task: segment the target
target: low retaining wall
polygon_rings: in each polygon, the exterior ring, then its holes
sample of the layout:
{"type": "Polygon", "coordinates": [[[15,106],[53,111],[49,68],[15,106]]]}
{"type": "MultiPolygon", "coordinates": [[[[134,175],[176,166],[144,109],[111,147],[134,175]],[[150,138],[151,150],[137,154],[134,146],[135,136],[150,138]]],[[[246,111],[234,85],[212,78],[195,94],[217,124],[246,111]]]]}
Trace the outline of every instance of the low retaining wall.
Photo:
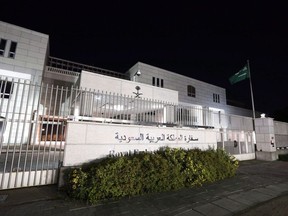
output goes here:
{"type": "Polygon", "coordinates": [[[185,149],[198,148],[204,150],[210,147],[216,149],[217,147],[217,131],[210,129],[172,128],[174,127],[158,127],[134,125],[127,125],[107,124],[88,122],[71,122],[73,121],[67,123],[66,145],[64,155],[63,166],[76,166],[97,159],[105,157],[112,154],[116,154],[121,152],[148,151],[153,151],[165,146],[173,148],[180,147],[185,149]]]}

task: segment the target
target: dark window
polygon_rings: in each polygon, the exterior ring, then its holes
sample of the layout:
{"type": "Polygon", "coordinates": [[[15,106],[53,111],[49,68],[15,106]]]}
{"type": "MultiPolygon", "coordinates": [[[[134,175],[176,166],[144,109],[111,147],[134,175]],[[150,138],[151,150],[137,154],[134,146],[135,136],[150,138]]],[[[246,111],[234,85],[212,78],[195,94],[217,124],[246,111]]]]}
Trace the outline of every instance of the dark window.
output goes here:
{"type": "Polygon", "coordinates": [[[220,103],[220,95],[218,94],[213,93],[213,102],[218,103],[220,103]]]}
{"type": "Polygon", "coordinates": [[[152,78],[152,84],[153,86],[162,87],[163,89],[164,85],[164,80],[159,78],[153,77],[152,78]]]}
{"type": "Polygon", "coordinates": [[[0,97],[3,98],[8,98],[6,99],[10,98],[10,96],[13,92],[13,83],[9,81],[5,81],[3,79],[0,83],[1,91],[0,97]]]}
{"type": "Polygon", "coordinates": [[[196,97],[196,92],[195,87],[194,87],[190,85],[188,85],[187,88],[187,95],[190,97],[196,97]]]}
{"type": "Polygon", "coordinates": [[[8,57],[11,58],[15,58],[16,49],[17,45],[17,43],[12,41],[11,43],[9,52],[8,57]]]}
{"type": "Polygon", "coordinates": [[[3,39],[1,39],[0,42],[0,56],[4,56],[6,46],[7,40],[3,39]]]}

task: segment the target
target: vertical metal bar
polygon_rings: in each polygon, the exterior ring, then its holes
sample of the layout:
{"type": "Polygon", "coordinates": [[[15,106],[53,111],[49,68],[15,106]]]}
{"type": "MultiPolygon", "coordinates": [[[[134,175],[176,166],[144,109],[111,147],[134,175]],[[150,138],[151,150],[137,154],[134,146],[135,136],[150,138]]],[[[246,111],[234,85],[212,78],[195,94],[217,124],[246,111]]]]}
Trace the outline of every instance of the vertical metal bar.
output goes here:
{"type": "MultiPolygon", "coordinates": [[[[119,116],[119,120],[123,120],[123,114],[122,110],[118,110],[119,115],[117,116],[119,116]]],[[[118,104],[121,104],[121,100],[123,99],[122,92],[119,96],[118,100],[118,104]]]]}
{"type": "Polygon", "coordinates": [[[109,123],[110,118],[110,114],[112,110],[113,111],[115,107],[113,106],[115,105],[111,105],[111,92],[109,92],[108,95],[108,100],[109,108],[107,114],[107,119],[109,123]]]}
{"type": "MultiPolygon", "coordinates": [[[[57,84],[55,91],[55,97],[54,104],[52,116],[52,120],[51,122],[49,117],[48,123],[51,125],[50,139],[49,142],[48,155],[47,162],[46,177],[45,182],[47,185],[47,176],[50,164],[51,146],[52,146],[53,134],[54,130],[55,116],[55,112],[57,104],[58,92],[58,86],[57,84]]],[[[53,95],[52,92],[54,92],[54,87],[51,91],[51,95],[50,102],[53,101],[52,96],[53,95]]],[[[42,163],[41,172],[42,174],[44,167],[44,163],[42,163]]],[[[45,156],[46,147],[45,145],[43,156],[44,154],[45,156]]],[[[52,104],[50,104],[51,109],[52,108],[52,104]]],[[[44,160],[44,155],[43,157],[43,162],[44,160]]]]}
{"type": "Polygon", "coordinates": [[[138,110],[139,108],[138,113],[142,114],[141,115],[141,121],[144,122],[145,122],[145,111],[146,107],[144,106],[146,106],[145,102],[145,98],[140,100],[139,99],[138,108],[139,106],[138,110]]]}
{"type": "Polygon", "coordinates": [[[89,116],[92,117],[93,113],[93,106],[94,96],[94,92],[95,90],[90,89],[89,92],[89,116]]]}
{"type": "MultiPolygon", "coordinates": [[[[117,109],[116,112],[116,119],[121,119],[121,117],[119,113],[120,113],[117,109]]],[[[118,105],[120,102],[119,103],[120,99],[119,100],[120,96],[118,92],[117,94],[117,98],[116,102],[117,100],[116,104],[118,105]]]]}
{"type": "MultiPolygon", "coordinates": [[[[12,131],[14,127],[15,116],[17,104],[18,100],[17,99],[19,92],[20,81],[18,79],[17,84],[17,86],[16,91],[14,105],[13,110],[12,117],[9,134],[7,150],[6,155],[6,161],[7,161],[9,153],[9,150],[10,142],[13,142],[12,135],[12,131]]],[[[16,137],[14,137],[14,146],[12,154],[10,169],[10,172],[8,178],[8,188],[10,188],[11,180],[12,173],[13,169],[15,155],[16,147],[17,134],[19,126],[19,121],[16,127],[16,137]]],[[[3,174],[4,176],[4,173],[3,174]]]]}
{"type": "Polygon", "coordinates": [[[128,115],[129,115],[128,112],[128,108],[126,111],[124,108],[127,104],[128,107],[129,99],[128,101],[129,95],[126,96],[125,94],[121,101],[120,106],[121,110],[122,108],[123,113],[123,119],[128,121],[129,120],[128,115]],[[122,105],[123,106],[123,110],[122,107],[122,105]]]}
{"type": "MultiPolygon", "coordinates": [[[[20,147],[18,158],[17,170],[15,179],[18,179],[18,174],[20,166],[21,159],[22,153],[23,143],[24,139],[24,135],[27,122],[26,123],[27,119],[28,113],[29,97],[31,92],[31,85],[29,82],[28,87],[28,91],[26,104],[24,114],[23,112],[24,116],[23,125],[21,136],[20,147]]],[[[15,181],[14,187],[16,187],[16,183],[18,183],[15,181]]],[[[25,92],[25,88],[24,87],[23,92],[25,92]]],[[[24,175],[24,172],[21,174],[24,175]]],[[[21,180],[21,184],[22,186],[22,182],[21,180]]],[[[22,171],[24,168],[23,166],[23,168],[22,171]]],[[[26,84],[26,81],[25,82],[26,84]]],[[[28,146],[28,143],[27,144],[28,146]]]]}
{"type": "Polygon", "coordinates": [[[82,117],[80,117],[82,121],[83,119],[83,89],[81,86],[79,90],[80,95],[79,106],[79,115],[82,117]]]}
{"type": "MultiPolygon", "coordinates": [[[[115,106],[115,100],[114,102],[115,98],[115,93],[113,93],[112,100],[112,104],[114,108],[115,106]]],[[[111,122],[113,122],[115,109],[113,109],[112,112],[111,116],[110,119],[111,117],[111,122]]],[[[117,107],[117,104],[116,105],[117,107]]],[[[117,110],[116,109],[116,111],[117,111],[117,110]]]]}
{"type": "MultiPolygon", "coordinates": [[[[1,90],[4,85],[3,91],[3,95],[0,95],[1,102],[0,105],[0,114],[2,117],[2,112],[4,101],[4,93],[6,89],[7,77],[5,80],[1,80],[1,84],[0,88],[1,90]]],[[[1,135],[0,140],[0,157],[1,157],[3,144],[3,137],[4,133],[2,128],[1,132],[0,137],[1,135]]],[[[3,128],[7,127],[6,126],[7,116],[5,116],[6,118],[4,122],[3,120],[3,128]]],[[[3,187],[3,183],[1,179],[0,185],[0,189],[4,188],[3,187]]],[[[7,113],[7,109],[6,107],[6,111],[7,113]]],[[[3,170],[3,174],[4,176],[4,172],[3,170]]]]}
{"type": "Polygon", "coordinates": [[[106,118],[107,108],[108,107],[109,109],[109,103],[107,107],[107,92],[107,90],[104,94],[104,108],[103,106],[104,109],[103,114],[104,122],[106,122],[106,118]]]}
{"type": "MultiPolygon", "coordinates": [[[[3,188],[3,185],[5,180],[5,176],[7,164],[8,157],[9,155],[9,150],[11,137],[13,125],[14,120],[14,116],[16,107],[16,100],[15,100],[13,105],[12,106],[13,110],[12,113],[12,117],[9,132],[7,145],[5,159],[3,169],[3,173],[2,177],[1,188],[3,188]]],[[[10,107],[10,104],[11,98],[9,98],[8,104],[5,117],[6,117],[6,121],[9,121],[8,111],[10,107]]],[[[12,90],[12,86],[9,93],[11,96],[12,90]]],[[[14,85],[14,79],[12,79],[12,84],[10,85],[14,85]]],[[[8,178],[8,182],[9,181],[11,173],[10,173],[8,178]]],[[[17,91],[18,93],[18,88],[19,86],[17,84],[17,91]]],[[[7,89],[4,89],[4,93],[5,91],[7,89]]]]}
{"type": "Polygon", "coordinates": [[[141,107],[143,114],[143,122],[146,123],[147,119],[146,121],[146,116],[147,106],[146,108],[147,104],[146,100],[147,99],[143,98],[143,106],[141,107]]]}
{"type": "MultiPolygon", "coordinates": [[[[52,170],[52,181],[54,181],[54,172],[55,168],[59,167],[57,165],[57,167],[55,166],[56,162],[55,163],[56,155],[56,151],[58,139],[59,128],[60,122],[60,117],[61,113],[59,111],[60,111],[62,107],[62,103],[60,102],[62,102],[63,92],[63,87],[62,85],[60,92],[60,99],[58,111],[57,121],[56,134],[56,138],[54,146],[53,162],[52,165],[53,163],[52,170]]],[[[61,150],[62,149],[58,150],[61,151],[61,150]]],[[[58,95],[58,92],[57,93],[58,95]]]]}
{"type": "MultiPolygon", "coordinates": [[[[34,120],[34,112],[35,100],[37,93],[37,85],[34,85],[30,84],[35,88],[32,88],[34,92],[34,93],[32,97],[31,118],[28,131],[28,137],[27,144],[25,152],[25,156],[23,168],[23,173],[21,183],[22,188],[24,184],[24,182],[25,172],[27,163],[28,153],[30,142],[32,137],[32,133],[34,120]]],[[[29,185],[29,181],[27,181],[27,186],[29,185]]],[[[31,93],[33,93],[32,91],[31,93]]],[[[41,86],[40,87],[41,89],[41,86]]]]}
{"type": "Polygon", "coordinates": [[[95,104],[96,109],[95,114],[96,112],[96,117],[100,117],[99,112],[100,114],[99,109],[99,101],[101,100],[102,96],[102,94],[100,97],[100,93],[98,89],[96,99],[96,106],[95,104]]]}
{"type": "MultiPolygon", "coordinates": [[[[43,106],[42,111],[42,116],[40,120],[40,127],[39,136],[40,134],[39,141],[38,150],[37,154],[36,163],[35,168],[36,166],[36,170],[35,172],[37,172],[38,165],[40,152],[40,147],[42,140],[42,134],[44,122],[45,111],[47,96],[49,87],[47,83],[46,85],[46,89],[44,99],[44,101],[42,105],[43,106]]],[[[44,150],[42,158],[42,166],[44,162],[45,152],[45,146],[47,138],[47,134],[44,139],[44,144],[43,146],[44,150]]],[[[49,114],[50,113],[46,114],[48,117],[46,121],[46,129],[45,133],[46,135],[49,127],[48,121],[49,123],[49,114]]],[[[42,170],[41,168],[40,178],[40,182],[42,182],[42,170]]],[[[40,102],[42,99],[42,92],[41,94],[41,98],[39,98],[40,102]]],[[[43,83],[43,87],[42,90],[44,88],[44,84],[43,83]]],[[[35,177],[34,181],[35,183],[35,179],[36,179],[35,177]]],[[[40,114],[40,112],[37,113],[40,114]]],[[[40,117],[40,116],[41,115],[37,116],[40,117]]],[[[35,174],[36,177],[36,173],[35,174]]],[[[42,91],[43,93],[43,90],[42,91]]],[[[51,98],[51,95],[50,96],[51,98]]]]}
{"type": "MultiPolygon", "coordinates": [[[[12,174],[14,164],[14,160],[16,152],[16,148],[19,132],[19,126],[21,123],[21,117],[22,111],[21,113],[23,106],[23,102],[25,90],[26,80],[25,80],[23,84],[21,83],[23,86],[20,102],[18,117],[18,121],[16,129],[16,134],[14,142],[13,154],[11,163],[10,176],[9,174],[8,186],[10,189],[11,179],[12,178],[10,178],[12,174]]],[[[16,176],[15,178],[13,187],[15,187],[17,181],[19,165],[18,167],[17,165],[16,170],[16,176]]],[[[20,89],[20,83],[18,80],[18,84],[19,86],[17,91],[18,91],[15,96],[15,99],[17,99],[19,90],[20,89]]],[[[20,141],[19,146],[19,151],[18,153],[20,156],[19,152],[21,152],[22,147],[22,143],[20,141]]],[[[15,100],[16,104],[18,101],[19,100],[15,100]]],[[[18,161],[17,164],[18,166],[18,161]]],[[[17,104],[16,105],[17,107],[17,104]]],[[[21,137],[20,138],[21,140],[21,137]]]]}
{"type": "Polygon", "coordinates": [[[143,123],[144,123],[144,109],[145,111],[144,107],[145,105],[144,100],[146,99],[142,98],[138,98],[140,99],[135,100],[135,110],[138,116],[139,116],[138,119],[138,124],[143,123]]]}
{"type": "MultiPolygon", "coordinates": [[[[71,94],[69,98],[70,98],[69,101],[68,105],[69,115],[73,115],[74,117],[74,113],[72,113],[72,109],[73,97],[73,86],[71,86],[71,91],[70,89],[71,93],[71,94]]],[[[75,110],[75,104],[74,106],[74,112],[75,110]]]]}
{"type": "Polygon", "coordinates": [[[91,93],[91,98],[92,96],[91,101],[91,117],[94,117],[94,106],[96,94],[95,93],[95,89],[93,89],[93,91],[91,93]]]}
{"type": "MultiPolygon", "coordinates": [[[[8,99],[8,102],[6,107],[5,116],[5,123],[7,127],[7,123],[9,118],[8,116],[9,110],[11,99],[12,98],[8,99]]],[[[2,114],[2,110],[5,98],[4,100],[4,95],[5,94],[1,95],[1,112],[0,114],[2,114]]],[[[6,77],[5,81],[2,82],[5,82],[3,92],[7,91],[6,90],[6,87],[8,80],[6,77]]],[[[0,153],[0,157],[1,155],[3,144],[3,140],[1,139],[0,153]]],[[[13,80],[12,81],[12,85],[14,85],[13,80]]],[[[2,83],[1,87],[1,89],[3,85],[2,83]]],[[[2,189],[2,185],[1,183],[1,187],[2,189]]],[[[10,92],[11,94],[11,89],[10,92]]]]}
{"type": "MultiPolygon", "coordinates": [[[[43,85],[42,83],[40,87],[38,99],[36,112],[37,112],[36,120],[34,126],[35,124],[34,132],[34,136],[32,142],[33,143],[32,146],[31,158],[29,170],[28,179],[28,186],[30,181],[32,169],[33,167],[33,163],[35,147],[37,134],[38,122],[39,124],[38,119],[39,112],[38,114],[38,112],[40,107],[41,99],[42,89],[43,85]]],[[[34,181],[36,179],[37,167],[35,167],[34,181]]],[[[36,159],[38,160],[38,155],[36,159]]],[[[38,147],[39,149],[39,144],[38,147]]]]}
{"type": "Polygon", "coordinates": [[[72,97],[72,104],[71,105],[72,107],[74,102],[74,110],[73,114],[74,116],[74,120],[77,120],[78,122],[79,117],[77,116],[75,116],[75,111],[77,115],[76,109],[80,109],[79,107],[77,108],[77,106],[80,106],[76,104],[78,104],[78,88],[75,88],[75,93],[74,100],[72,97]]]}
{"type": "Polygon", "coordinates": [[[87,102],[87,89],[85,88],[82,93],[83,97],[82,98],[82,103],[83,105],[82,108],[83,106],[82,111],[82,116],[86,116],[87,102]]]}
{"type": "MultiPolygon", "coordinates": [[[[59,163],[60,161],[62,162],[63,161],[63,158],[62,158],[63,157],[63,154],[62,153],[64,152],[64,150],[62,150],[63,141],[64,141],[64,144],[66,143],[65,140],[63,140],[65,136],[65,132],[66,132],[66,122],[67,120],[65,120],[65,115],[66,115],[65,109],[66,109],[66,107],[64,107],[64,113],[63,113],[63,123],[62,123],[62,127],[61,127],[61,135],[62,136],[60,141],[60,149],[59,149],[59,163]]],[[[65,91],[65,102],[67,99],[68,98],[68,87],[67,86],[65,91]]],[[[65,148],[66,145],[65,144],[63,149],[65,148]]],[[[68,107],[67,109],[69,109],[68,107]]]]}
{"type": "Polygon", "coordinates": [[[105,96],[103,91],[101,91],[101,98],[99,102],[99,106],[100,104],[99,109],[99,115],[101,118],[102,123],[103,121],[103,113],[104,107],[103,109],[104,103],[104,98],[105,96]]]}

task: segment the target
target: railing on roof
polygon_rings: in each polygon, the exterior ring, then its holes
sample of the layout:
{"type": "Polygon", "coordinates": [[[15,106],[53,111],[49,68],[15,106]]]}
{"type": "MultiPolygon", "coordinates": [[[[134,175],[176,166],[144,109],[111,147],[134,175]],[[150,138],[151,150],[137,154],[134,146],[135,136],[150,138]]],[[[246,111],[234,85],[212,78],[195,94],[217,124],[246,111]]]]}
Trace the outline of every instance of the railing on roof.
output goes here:
{"type": "Polygon", "coordinates": [[[117,72],[110,70],[104,69],[97,67],[87,65],[70,61],[58,58],[53,57],[49,56],[47,66],[50,67],[61,69],[67,71],[79,73],[83,70],[96,73],[99,74],[106,75],[114,77],[128,80],[129,78],[128,76],[122,73],[117,72]]]}
{"type": "Polygon", "coordinates": [[[55,73],[62,74],[66,75],[79,77],[80,73],[81,72],[76,72],[64,69],[57,68],[49,66],[46,66],[46,71],[52,72],[55,73]]]}

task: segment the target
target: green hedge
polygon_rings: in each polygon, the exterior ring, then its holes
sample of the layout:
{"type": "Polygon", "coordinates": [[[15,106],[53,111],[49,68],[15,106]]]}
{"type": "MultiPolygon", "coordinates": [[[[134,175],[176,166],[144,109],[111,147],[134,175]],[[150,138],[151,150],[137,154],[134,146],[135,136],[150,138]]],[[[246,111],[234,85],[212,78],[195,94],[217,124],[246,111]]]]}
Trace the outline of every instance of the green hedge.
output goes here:
{"type": "Polygon", "coordinates": [[[87,201],[93,204],[100,200],[145,194],[148,193],[175,190],[185,187],[201,186],[202,184],[212,182],[234,176],[239,162],[221,150],[213,150],[211,149],[204,151],[197,149],[190,150],[166,148],[162,148],[154,152],[143,152],[131,155],[124,155],[117,157],[112,157],[106,158],[99,162],[91,163],[80,168],[72,168],[67,171],[66,176],[66,181],[65,189],[70,197],[87,201]]]}
{"type": "Polygon", "coordinates": [[[282,161],[288,161],[288,154],[283,154],[285,155],[278,155],[279,160],[282,161]]]}

